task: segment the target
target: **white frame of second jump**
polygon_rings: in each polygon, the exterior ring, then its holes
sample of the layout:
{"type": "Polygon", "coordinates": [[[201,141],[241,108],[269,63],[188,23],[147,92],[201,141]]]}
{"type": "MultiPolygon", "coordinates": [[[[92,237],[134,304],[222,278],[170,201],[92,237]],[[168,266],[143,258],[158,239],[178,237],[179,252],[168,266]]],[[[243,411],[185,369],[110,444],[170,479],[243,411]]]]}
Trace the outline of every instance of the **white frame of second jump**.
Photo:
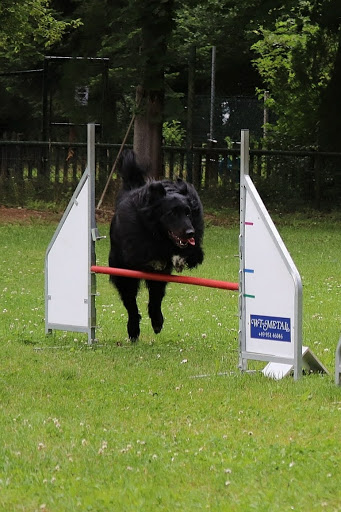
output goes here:
{"type": "MultiPolygon", "coordinates": [[[[249,175],[249,130],[241,130],[240,211],[240,234],[239,239],[240,259],[239,282],[239,365],[241,370],[247,370],[248,360],[268,361],[268,366],[262,371],[266,375],[279,379],[294,370],[294,379],[301,377],[303,366],[320,371],[327,371],[310,351],[304,346],[302,358],[302,286],[300,276],[259,195],[249,175]]],[[[96,268],[95,242],[100,238],[95,219],[95,124],[88,124],[88,156],[87,167],[78,185],[47,249],[45,260],[45,324],[47,334],[56,329],[88,333],[88,344],[95,342],[96,320],[96,273],[90,270],[96,268]]],[[[203,286],[228,285],[235,283],[213,282],[203,286]]]]}
{"type": "Polygon", "coordinates": [[[249,175],[249,130],[242,130],[241,135],[240,190],[240,294],[239,298],[240,320],[239,334],[240,346],[240,368],[246,370],[248,359],[267,361],[278,364],[270,367],[270,371],[283,372],[293,367],[295,380],[302,374],[302,285],[299,273],[263,203],[249,175]]]}

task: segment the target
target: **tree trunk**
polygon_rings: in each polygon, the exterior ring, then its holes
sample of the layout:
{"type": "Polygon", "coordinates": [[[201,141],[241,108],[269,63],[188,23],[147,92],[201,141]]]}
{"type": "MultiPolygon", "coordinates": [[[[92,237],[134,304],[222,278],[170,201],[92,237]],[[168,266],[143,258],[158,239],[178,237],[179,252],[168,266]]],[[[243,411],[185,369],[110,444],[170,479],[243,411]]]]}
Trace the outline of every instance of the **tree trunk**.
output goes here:
{"type": "Polygon", "coordinates": [[[140,84],[136,91],[138,110],[135,120],[134,131],[134,148],[138,163],[146,168],[152,177],[157,178],[162,175],[162,129],[164,98],[164,71],[167,63],[166,59],[167,43],[174,26],[174,0],[148,0],[148,2],[142,1],[136,2],[136,23],[141,29],[140,66],[140,84]]]}
{"type": "Polygon", "coordinates": [[[140,84],[136,91],[136,104],[139,105],[139,111],[135,117],[133,147],[136,154],[137,163],[147,170],[148,174],[152,177],[156,179],[160,178],[163,174],[162,169],[162,149],[161,145],[162,139],[162,123],[163,101],[163,91],[147,91],[140,84]]]}

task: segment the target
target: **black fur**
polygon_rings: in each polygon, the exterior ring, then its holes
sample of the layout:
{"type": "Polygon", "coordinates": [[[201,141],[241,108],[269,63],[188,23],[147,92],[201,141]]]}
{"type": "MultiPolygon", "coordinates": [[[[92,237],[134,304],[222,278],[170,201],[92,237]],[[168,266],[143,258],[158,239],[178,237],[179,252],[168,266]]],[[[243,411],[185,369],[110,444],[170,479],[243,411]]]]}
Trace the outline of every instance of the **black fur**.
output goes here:
{"type": "MultiPolygon", "coordinates": [[[[204,227],[202,205],[194,187],[180,179],[174,182],[167,180],[157,181],[145,180],[145,172],[136,164],[134,152],[129,151],[124,154],[121,170],[123,185],[118,197],[114,216],[111,223],[110,232],[111,246],[108,265],[112,267],[152,272],[171,273],[174,268],[180,272],[186,267],[191,269],[202,263],[204,255],[201,247],[204,227]]],[[[138,339],[140,332],[140,316],[136,301],[140,280],[111,275],[111,280],[118,290],[128,314],[127,330],[130,340],[138,339]]],[[[146,281],[149,292],[148,311],[155,334],[159,333],[163,326],[163,317],[161,307],[167,282],[146,281]]]]}

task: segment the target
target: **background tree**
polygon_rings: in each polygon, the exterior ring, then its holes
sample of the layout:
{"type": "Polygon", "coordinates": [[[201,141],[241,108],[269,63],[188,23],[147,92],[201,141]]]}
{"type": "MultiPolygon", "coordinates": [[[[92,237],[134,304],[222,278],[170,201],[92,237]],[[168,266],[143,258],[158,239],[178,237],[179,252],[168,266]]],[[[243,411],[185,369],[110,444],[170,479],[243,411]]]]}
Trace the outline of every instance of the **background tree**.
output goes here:
{"type": "Polygon", "coordinates": [[[332,151],[341,151],[341,97],[340,93],[341,89],[341,3],[337,0],[328,0],[321,3],[320,9],[316,8],[313,12],[313,19],[319,23],[320,28],[326,35],[331,40],[336,44],[334,64],[330,72],[330,79],[327,84],[326,88],[322,91],[319,114],[319,144],[321,149],[332,151]]]}
{"type": "Polygon", "coordinates": [[[50,8],[48,0],[30,0],[23,2],[19,0],[2,0],[0,7],[0,59],[2,59],[2,65],[9,63],[23,64],[28,59],[36,59],[39,54],[43,55],[45,51],[55,44],[60,41],[63,35],[69,29],[79,25],[79,20],[66,21],[58,19],[54,10],[50,8]]]}
{"type": "Polygon", "coordinates": [[[173,28],[174,0],[148,0],[148,2],[141,0],[131,1],[136,13],[136,24],[141,30],[140,64],[141,80],[137,87],[136,100],[138,107],[134,128],[134,149],[137,155],[138,162],[148,169],[153,177],[158,177],[162,169],[162,156],[161,149],[163,116],[165,89],[164,80],[168,40],[173,28]]]}
{"type": "MultiPolygon", "coordinates": [[[[320,121],[327,112],[323,104],[330,99],[331,78],[336,75],[337,65],[337,56],[340,50],[340,44],[338,30],[331,30],[327,23],[323,22],[322,13],[330,10],[332,2],[312,2],[301,0],[288,11],[284,7],[272,26],[260,26],[256,33],[260,36],[258,41],[253,44],[252,48],[258,56],[254,59],[254,63],[263,80],[265,87],[271,92],[268,106],[276,113],[277,121],[272,127],[272,133],[277,143],[287,146],[319,147],[321,143],[321,130],[320,121]]],[[[324,134],[330,131],[324,123],[324,134]]]]}
{"type": "MultiPolygon", "coordinates": [[[[106,0],[51,0],[50,8],[46,0],[2,0],[0,7],[0,63],[3,72],[41,67],[44,54],[52,52],[56,55],[71,55],[110,58],[106,112],[106,122],[110,129],[107,140],[117,142],[121,140],[134,112],[136,90],[142,99],[135,125],[135,145],[141,162],[150,166],[155,173],[159,163],[162,121],[180,120],[185,127],[186,111],[187,77],[190,48],[196,46],[196,93],[208,95],[210,86],[210,52],[213,44],[217,47],[216,87],[218,95],[225,97],[236,95],[253,95],[256,87],[270,90],[269,107],[277,114],[272,133],[278,143],[299,146],[311,145],[337,149],[341,138],[338,134],[341,107],[339,97],[341,83],[340,0],[242,0],[238,2],[231,0],[161,0],[117,0],[113,2],[106,0]],[[149,154],[155,154],[153,165],[149,159],[149,154]]],[[[0,78],[1,108],[3,127],[18,124],[29,132],[32,128],[32,117],[38,119],[41,113],[40,101],[41,77],[29,75],[24,80],[16,80],[7,76],[0,78]]],[[[91,86],[100,99],[101,72],[91,76],[91,86]]],[[[61,117],[66,116],[66,104],[61,97],[56,106],[61,117]]],[[[69,69],[60,73],[65,75],[64,85],[71,73],[69,69]]],[[[64,92],[57,79],[58,91],[64,92]]]]}
{"type": "Polygon", "coordinates": [[[60,19],[56,11],[49,6],[48,0],[28,0],[24,2],[20,0],[2,0],[0,4],[0,67],[1,71],[0,94],[2,101],[0,105],[0,131],[25,131],[25,128],[30,127],[33,136],[36,128],[35,119],[40,127],[41,119],[41,73],[29,73],[25,75],[25,80],[16,72],[30,70],[42,67],[42,61],[44,54],[50,50],[53,46],[58,44],[66,33],[80,25],[80,20],[76,19],[72,20],[60,19]]]}

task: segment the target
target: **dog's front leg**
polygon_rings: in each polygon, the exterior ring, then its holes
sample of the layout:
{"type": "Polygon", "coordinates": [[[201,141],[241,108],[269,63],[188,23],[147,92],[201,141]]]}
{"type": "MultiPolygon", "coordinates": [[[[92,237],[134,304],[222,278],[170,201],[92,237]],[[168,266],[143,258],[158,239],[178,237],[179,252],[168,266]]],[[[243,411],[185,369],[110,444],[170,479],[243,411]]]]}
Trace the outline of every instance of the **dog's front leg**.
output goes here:
{"type": "Polygon", "coordinates": [[[128,318],[127,327],[128,335],[131,341],[135,341],[139,338],[140,332],[140,322],[141,316],[139,313],[137,304],[136,299],[138,291],[140,280],[128,278],[120,277],[115,278],[115,284],[118,290],[123,303],[128,313],[128,318]]]}
{"type": "Polygon", "coordinates": [[[148,311],[151,321],[154,332],[157,334],[162,330],[164,319],[162,314],[161,307],[162,301],[165,294],[166,282],[146,281],[147,286],[149,290],[149,298],[148,311]]]}

